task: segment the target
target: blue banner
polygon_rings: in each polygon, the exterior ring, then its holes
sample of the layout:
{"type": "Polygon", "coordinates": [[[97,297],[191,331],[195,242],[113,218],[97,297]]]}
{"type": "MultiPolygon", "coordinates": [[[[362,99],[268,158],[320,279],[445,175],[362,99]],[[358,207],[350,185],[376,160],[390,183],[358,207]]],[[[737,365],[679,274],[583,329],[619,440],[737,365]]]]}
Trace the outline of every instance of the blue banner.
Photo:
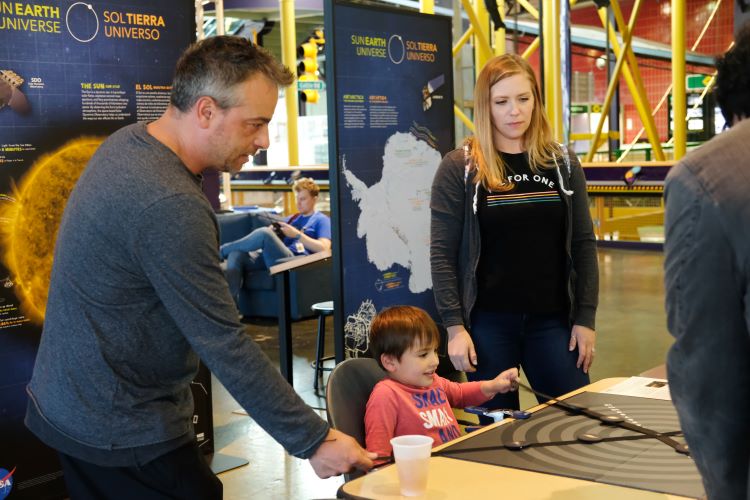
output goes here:
{"type": "Polygon", "coordinates": [[[451,25],[450,18],[331,1],[327,6],[326,38],[332,41],[326,62],[329,93],[329,128],[334,223],[338,232],[334,235],[339,273],[338,313],[345,335],[345,348],[349,356],[358,356],[367,351],[369,324],[375,312],[389,305],[409,304],[424,308],[435,317],[429,259],[429,205],[432,180],[443,155],[454,148],[454,126],[451,25]]]}
{"type": "Polygon", "coordinates": [[[68,195],[85,164],[105,136],[127,124],[157,118],[168,105],[170,86],[177,57],[195,37],[194,3],[172,0],[155,2],[144,0],[89,2],[42,0],[33,2],[0,1],[0,245],[0,469],[0,498],[59,498],[64,492],[56,455],[33,437],[22,424],[27,402],[25,387],[31,376],[42,326],[57,227],[68,195]]]}

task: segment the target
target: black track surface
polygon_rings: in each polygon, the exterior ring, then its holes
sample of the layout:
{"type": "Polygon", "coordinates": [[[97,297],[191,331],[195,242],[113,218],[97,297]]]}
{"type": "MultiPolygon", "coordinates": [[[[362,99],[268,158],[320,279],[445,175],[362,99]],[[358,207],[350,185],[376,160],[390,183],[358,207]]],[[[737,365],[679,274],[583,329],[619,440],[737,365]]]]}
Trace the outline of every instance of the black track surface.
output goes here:
{"type": "MultiPolygon", "coordinates": [[[[442,451],[441,455],[453,458],[522,469],[659,492],[697,498],[704,495],[701,479],[692,459],[656,439],[613,425],[608,425],[582,415],[574,415],[563,409],[549,407],[532,414],[531,419],[514,421],[461,442],[442,451]],[[582,434],[600,436],[604,441],[587,443],[578,440],[582,434]],[[524,442],[524,448],[514,450],[504,447],[518,441],[524,442]],[[498,447],[479,451],[468,451],[470,448],[498,447]],[[622,441],[608,440],[624,436],[622,441]]],[[[675,409],[670,401],[597,393],[583,393],[564,400],[600,413],[621,416],[626,421],[658,432],[673,433],[680,430],[675,409]]],[[[678,434],[672,438],[684,444],[684,438],[678,434]]]]}

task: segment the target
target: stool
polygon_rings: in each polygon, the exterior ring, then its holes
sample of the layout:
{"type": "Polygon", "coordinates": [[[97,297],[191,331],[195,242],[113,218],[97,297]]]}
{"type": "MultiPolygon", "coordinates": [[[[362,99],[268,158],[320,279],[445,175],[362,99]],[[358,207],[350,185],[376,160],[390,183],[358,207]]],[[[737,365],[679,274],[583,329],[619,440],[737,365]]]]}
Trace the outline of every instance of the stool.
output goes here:
{"type": "Polygon", "coordinates": [[[332,356],[324,356],[325,344],[325,327],[326,317],[333,315],[334,310],[333,301],[326,301],[311,305],[311,309],[317,314],[318,318],[317,344],[316,351],[316,359],[310,364],[315,371],[314,382],[314,389],[317,393],[319,380],[322,379],[323,371],[331,371],[332,368],[324,367],[323,362],[335,358],[332,356]]]}

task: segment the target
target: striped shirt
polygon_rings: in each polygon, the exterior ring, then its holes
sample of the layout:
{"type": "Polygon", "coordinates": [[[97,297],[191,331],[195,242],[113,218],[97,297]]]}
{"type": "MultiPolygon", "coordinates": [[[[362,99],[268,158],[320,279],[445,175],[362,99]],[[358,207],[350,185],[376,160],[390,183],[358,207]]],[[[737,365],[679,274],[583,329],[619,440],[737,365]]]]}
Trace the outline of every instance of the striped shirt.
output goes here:
{"type": "Polygon", "coordinates": [[[503,159],[509,168],[508,177],[513,184],[512,190],[498,192],[479,188],[478,211],[482,245],[478,270],[478,295],[477,304],[481,309],[501,312],[544,313],[560,312],[566,310],[564,279],[564,207],[558,191],[558,183],[554,168],[537,174],[530,169],[526,154],[503,154],[503,159]]]}

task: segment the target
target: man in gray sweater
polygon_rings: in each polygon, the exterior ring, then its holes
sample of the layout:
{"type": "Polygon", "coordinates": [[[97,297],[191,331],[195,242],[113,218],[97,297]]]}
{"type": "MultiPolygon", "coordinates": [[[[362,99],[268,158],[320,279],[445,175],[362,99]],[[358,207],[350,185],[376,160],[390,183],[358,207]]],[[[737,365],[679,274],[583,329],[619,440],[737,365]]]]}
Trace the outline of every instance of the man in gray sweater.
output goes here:
{"type": "Polygon", "coordinates": [[[279,87],[291,84],[294,76],[264,51],[237,37],[212,37],[189,47],[178,63],[169,107],[161,118],[151,123],[126,126],[106,140],[91,160],[70,196],[58,235],[43,334],[29,391],[26,425],[45,443],[58,450],[71,498],[221,498],[221,484],[206,465],[195,443],[191,422],[193,403],[189,385],[197,370],[199,356],[253,418],[294,456],[309,459],[316,473],[323,478],[355,468],[370,469],[372,457],[350,437],[332,429],[297,396],[236,319],[237,313],[218,262],[218,223],[201,189],[200,173],[208,167],[235,173],[257,149],[268,147],[268,125],[276,105],[279,87]]]}

